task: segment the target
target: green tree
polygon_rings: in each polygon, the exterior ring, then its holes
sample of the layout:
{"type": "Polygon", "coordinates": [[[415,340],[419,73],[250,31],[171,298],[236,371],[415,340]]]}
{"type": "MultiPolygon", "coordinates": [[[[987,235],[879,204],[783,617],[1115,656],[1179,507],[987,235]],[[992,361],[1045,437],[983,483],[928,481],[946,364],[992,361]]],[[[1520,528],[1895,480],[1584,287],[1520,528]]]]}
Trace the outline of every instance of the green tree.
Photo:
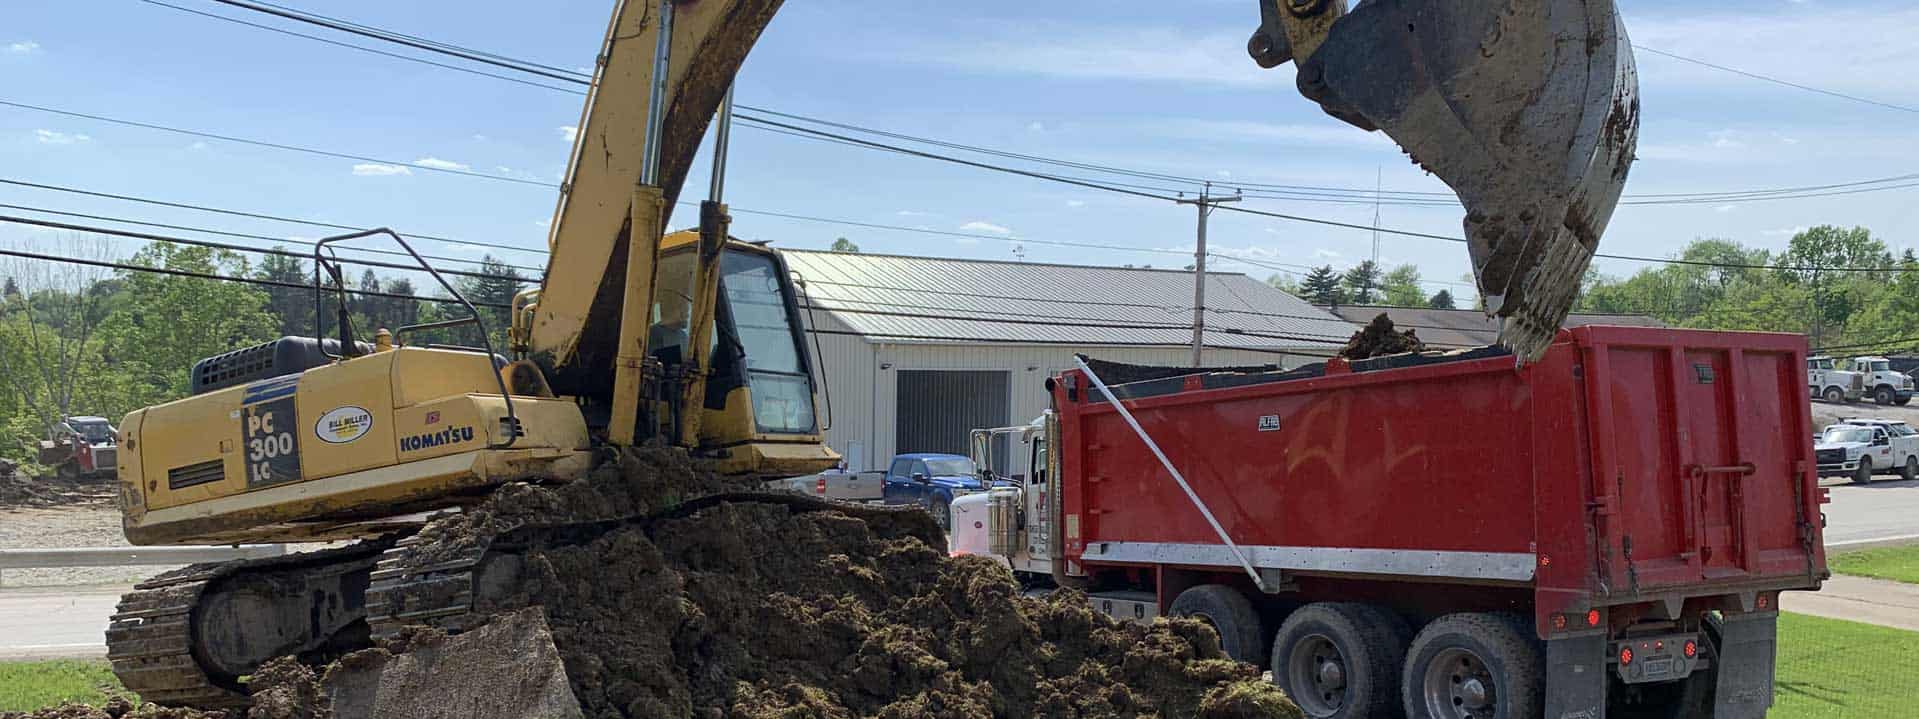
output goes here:
{"type": "MultiPolygon", "coordinates": [[[[510,306],[514,296],[524,288],[524,280],[513,268],[489,254],[484,257],[477,273],[482,277],[462,277],[456,284],[462,296],[476,306],[490,333],[491,341],[496,350],[506,347],[506,331],[510,321],[509,311],[503,307],[510,306]]],[[[464,314],[464,307],[450,306],[442,309],[448,318],[456,318],[464,314]]]]}
{"type": "Polygon", "coordinates": [[[1385,304],[1402,307],[1416,307],[1426,304],[1427,298],[1421,286],[1422,278],[1418,268],[1411,264],[1403,264],[1386,273],[1380,283],[1380,289],[1385,304]]]}
{"type": "Polygon", "coordinates": [[[1300,286],[1303,298],[1316,305],[1331,306],[1343,304],[1346,298],[1341,286],[1341,276],[1329,265],[1313,268],[1302,280],[1300,286]]]}
{"type": "Polygon", "coordinates": [[[1286,293],[1297,297],[1302,295],[1301,285],[1289,275],[1278,273],[1274,273],[1265,280],[1268,285],[1286,293]]]}
{"type": "Polygon", "coordinates": [[[1378,265],[1369,259],[1348,270],[1343,277],[1343,284],[1352,304],[1361,305],[1376,304],[1379,297],[1380,281],[1380,271],[1378,265]]]}
{"type": "MultiPolygon", "coordinates": [[[[108,356],[122,367],[130,401],[137,407],[186,396],[189,388],[189,370],[199,359],[271,339],[276,333],[277,321],[268,310],[269,296],[257,287],[237,283],[136,271],[122,271],[122,288],[100,331],[108,356]]],[[[236,276],[250,276],[246,262],[237,252],[153,242],[131,257],[129,264],[187,272],[236,276]]]]}
{"type": "MultiPolygon", "coordinates": [[[[275,319],[281,336],[312,336],[314,332],[314,300],[312,290],[283,286],[271,286],[263,288],[269,298],[268,309],[275,319]]],[[[310,286],[313,279],[300,258],[268,254],[262,258],[255,276],[259,279],[271,282],[310,286]]],[[[285,250],[280,245],[275,250],[285,250]]]]}
{"type": "Polygon", "coordinates": [[[1883,242],[1873,237],[1865,227],[1843,228],[1824,224],[1793,236],[1786,252],[1781,257],[1781,264],[1794,269],[1782,270],[1790,282],[1808,289],[1811,324],[1807,332],[1815,346],[1847,336],[1846,322],[1885,290],[1884,278],[1862,273],[1831,269],[1843,267],[1887,267],[1893,264],[1892,254],[1883,242]]]}
{"type": "Polygon", "coordinates": [[[1450,291],[1446,289],[1442,289],[1429,298],[1427,302],[1427,306],[1433,309],[1451,310],[1456,308],[1456,303],[1454,297],[1450,291]]]}
{"type": "Polygon", "coordinates": [[[839,237],[831,244],[831,251],[835,252],[850,253],[859,253],[860,249],[858,245],[844,237],[839,237]]]}

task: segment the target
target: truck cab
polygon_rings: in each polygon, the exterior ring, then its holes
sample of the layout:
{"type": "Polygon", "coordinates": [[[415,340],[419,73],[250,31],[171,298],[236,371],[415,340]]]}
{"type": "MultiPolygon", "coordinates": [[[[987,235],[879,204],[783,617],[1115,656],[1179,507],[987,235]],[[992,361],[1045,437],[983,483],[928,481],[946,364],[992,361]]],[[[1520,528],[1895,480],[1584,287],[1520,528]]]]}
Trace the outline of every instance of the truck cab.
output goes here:
{"type": "Polygon", "coordinates": [[[1898,472],[1903,480],[1919,479],[1919,433],[1902,421],[1884,419],[1848,418],[1826,428],[1815,444],[1815,454],[1820,477],[1847,476],[1856,484],[1869,484],[1877,473],[1898,472]]]}
{"type": "Polygon", "coordinates": [[[1828,356],[1814,356],[1806,359],[1810,397],[1832,403],[1844,403],[1857,402],[1865,396],[1865,376],[1842,367],[1840,361],[1828,356]]]}
{"type": "Polygon", "coordinates": [[[1844,368],[1862,376],[1864,393],[1878,405],[1908,405],[1915,394],[1915,382],[1913,377],[1896,371],[1888,358],[1877,356],[1853,357],[1845,363],[1844,368]]]}

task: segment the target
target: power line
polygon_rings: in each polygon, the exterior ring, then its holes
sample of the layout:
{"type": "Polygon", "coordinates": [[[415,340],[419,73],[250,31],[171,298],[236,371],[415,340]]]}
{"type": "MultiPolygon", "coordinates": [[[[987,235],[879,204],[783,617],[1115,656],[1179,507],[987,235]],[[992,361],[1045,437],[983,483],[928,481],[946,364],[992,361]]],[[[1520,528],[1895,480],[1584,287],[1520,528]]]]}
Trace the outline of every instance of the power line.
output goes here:
{"type": "MultiPolygon", "coordinates": [[[[452,44],[266,2],[247,2],[243,0],[213,0],[226,5],[496,67],[579,85],[591,85],[590,74],[452,44]]],[[[741,104],[740,109],[895,139],[1012,159],[1148,179],[1203,185],[1207,179],[1060,159],[916,136],[741,104]]],[[[1452,193],[1425,191],[1382,191],[1394,199],[1379,201],[1382,190],[1250,182],[1215,184],[1252,190],[1249,195],[1270,199],[1348,204],[1376,204],[1443,207],[1457,205],[1452,193]]],[[[583,92],[359,46],[180,7],[154,0],[142,2],[401,60],[408,61],[579,95],[583,92]]],[[[1771,190],[1625,195],[1623,205],[1700,204],[1711,202],[1706,198],[1747,194],[1765,194],[1751,200],[1802,199],[1789,194],[1799,188],[1780,188],[1771,190]],[[1687,196],[1691,201],[1660,199],[1687,196]]],[[[1852,100],[1914,112],[1918,110],[1791,83],[1642,46],[1635,46],[1642,50],[1746,76],[1852,100]]],[[[1910,186],[1863,189],[1857,192],[1873,192],[1906,188],[1910,186]]],[[[1878,184],[1870,180],[1846,185],[1878,184]]]]}
{"type": "MultiPolygon", "coordinates": [[[[157,235],[4,215],[0,215],[0,222],[144,240],[179,244],[300,259],[310,259],[313,255],[277,248],[264,248],[227,243],[157,235]]],[[[0,204],[1,207],[129,224],[154,225],[169,229],[270,240],[274,238],[189,227],[148,223],[111,217],[62,212],[22,206],[0,204]]],[[[347,264],[411,271],[428,272],[423,267],[378,261],[346,258],[338,261],[347,264]]],[[[448,269],[438,271],[443,274],[482,279],[507,279],[526,281],[523,277],[472,272],[448,269]]]]}
{"type": "Polygon", "coordinates": [[[1794,82],[1730,67],[1653,48],[1642,45],[1634,44],[1634,48],[1669,58],[1775,84],[1856,102],[1904,112],[1919,114],[1919,108],[1889,103],[1794,82]]]}
{"type": "Polygon", "coordinates": [[[0,105],[64,116],[183,135],[327,157],[406,168],[417,168],[428,171],[550,188],[558,188],[556,184],[477,172],[447,167],[439,167],[325,150],[156,124],[134,121],[0,99],[0,105]]]}
{"type": "MultiPolygon", "coordinates": [[[[121,194],[108,193],[63,186],[4,178],[0,178],[2,184],[166,207],[307,226],[354,231],[368,228],[334,223],[213,207],[205,205],[167,201],[121,194]]],[[[435,241],[449,244],[506,250],[546,255],[546,250],[525,248],[502,244],[471,241],[416,233],[404,233],[404,237],[435,241]]],[[[507,265],[519,270],[540,271],[535,268],[507,265]]]]}
{"type": "MultiPolygon", "coordinates": [[[[283,243],[283,239],[270,236],[235,232],[82,213],[11,204],[0,203],[0,208],[118,223],[247,239],[253,239],[283,243]]],[[[207,246],[246,252],[255,252],[293,257],[308,257],[309,255],[284,250],[220,243],[203,243],[207,246]]],[[[404,252],[372,248],[340,247],[338,251],[400,256],[411,256],[404,252]]],[[[480,278],[496,278],[505,276],[456,270],[443,270],[442,273],[480,278]]],[[[401,265],[348,259],[349,263],[404,269],[419,269],[408,265],[401,265]]],[[[422,258],[442,261],[475,264],[484,264],[480,261],[421,254],[422,258]]]]}

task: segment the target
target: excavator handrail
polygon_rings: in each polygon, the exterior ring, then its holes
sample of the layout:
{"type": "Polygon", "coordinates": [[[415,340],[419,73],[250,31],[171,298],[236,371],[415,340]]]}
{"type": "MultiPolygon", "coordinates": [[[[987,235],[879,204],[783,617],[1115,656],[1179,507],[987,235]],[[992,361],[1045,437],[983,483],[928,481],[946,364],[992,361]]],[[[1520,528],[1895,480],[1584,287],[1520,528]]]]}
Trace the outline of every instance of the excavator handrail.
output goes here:
{"type": "MultiPolygon", "coordinates": [[[[478,327],[485,361],[498,387],[505,406],[506,416],[502,432],[505,436],[504,442],[488,442],[488,449],[505,449],[514,446],[522,433],[505,378],[494,363],[495,354],[486,324],[477,309],[453,284],[449,282],[396,232],[388,228],[383,227],[321,238],[315,242],[313,253],[316,273],[314,286],[316,319],[314,336],[324,352],[324,338],[321,328],[321,307],[324,288],[319,281],[319,268],[325,260],[322,251],[332,244],[384,234],[396,243],[455,300],[467,309],[471,323],[478,327]]],[[[465,323],[470,320],[460,320],[454,323],[440,322],[402,327],[396,335],[409,329],[419,329],[465,323]]],[[[353,340],[350,336],[342,336],[343,353],[353,340]]],[[[342,286],[339,291],[343,293],[347,290],[342,286]]]]}

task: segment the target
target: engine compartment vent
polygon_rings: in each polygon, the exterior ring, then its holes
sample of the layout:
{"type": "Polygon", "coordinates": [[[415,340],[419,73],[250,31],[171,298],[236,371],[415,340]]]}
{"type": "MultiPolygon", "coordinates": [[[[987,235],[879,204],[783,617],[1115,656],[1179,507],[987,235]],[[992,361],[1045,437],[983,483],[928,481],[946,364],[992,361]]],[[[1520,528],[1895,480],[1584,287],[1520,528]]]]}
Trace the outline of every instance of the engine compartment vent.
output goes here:
{"type": "Polygon", "coordinates": [[[225,479],[224,462],[218,459],[173,468],[168,471],[168,485],[170,489],[176,490],[218,481],[225,479]]]}

